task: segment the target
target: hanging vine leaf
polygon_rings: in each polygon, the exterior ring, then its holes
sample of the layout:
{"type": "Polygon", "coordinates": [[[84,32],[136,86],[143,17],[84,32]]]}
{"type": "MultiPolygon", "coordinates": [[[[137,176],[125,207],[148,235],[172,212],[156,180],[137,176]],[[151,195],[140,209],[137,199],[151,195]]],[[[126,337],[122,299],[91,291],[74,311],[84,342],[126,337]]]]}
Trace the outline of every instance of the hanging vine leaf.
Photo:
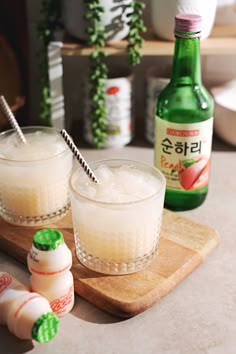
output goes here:
{"type": "Polygon", "coordinates": [[[128,15],[129,17],[129,24],[130,28],[128,36],[128,46],[127,51],[128,49],[129,65],[134,66],[140,63],[141,59],[141,54],[140,49],[143,45],[143,39],[140,34],[141,33],[146,31],[146,26],[145,28],[144,22],[142,18],[145,5],[142,1],[137,0],[133,0],[135,1],[132,1],[130,6],[132,6],[132,12],[128,15]]]}
{"type": "Polygon", "coordinates": [[[104,12],[99,0],[84,0],[87,10],[85,17],[88,23],[87,32],[89,37],[88,44],[94,47],[94,49],[90,56],[90,73],[89,77],[90,85],[90,92],[91,108],[92,122],[91,126],[93,137],[93,143],[98,148],[104,148],[107,138],[107,124],[105,102],[105,85],[108,75],[108,69],[106,65],[102,60],[106,56],[106,52],[101,49],[105,46],[106,38],[105,28],[100,25],[101,17],[104,12]]]}
{"type": "Polygon", "coordinates": [[[56,30],[62,28],[61,17],[61,10],[60,1],[56,0],[42,0],[41,3],[40,15],[40,19],[37,28],[37,32],[41,41],[43,46],[42,50],[38,53],[39,59],[40,86],[40,124],[47,126],[52,126],[51,117],[51,105],[49,84],[48,67],[48,59],[47,50],[49,43],[55,39],[54,35],[56,30]]]}

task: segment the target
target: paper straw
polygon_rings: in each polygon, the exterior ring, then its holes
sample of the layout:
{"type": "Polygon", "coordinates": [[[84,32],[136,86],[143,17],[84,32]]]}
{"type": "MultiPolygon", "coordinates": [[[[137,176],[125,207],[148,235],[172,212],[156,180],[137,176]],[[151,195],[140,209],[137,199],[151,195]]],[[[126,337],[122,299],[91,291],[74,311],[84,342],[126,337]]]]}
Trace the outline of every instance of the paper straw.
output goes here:
{"type": "Polygon", "coordinates": [[[91,169],[81,154],[79,150],[74,143],[64,128],[60,132],[64,140],[69,147],[75,157],[83,168],[85,172],[92,181],[96,183],[99,183],[98,179],[96,177],[91,169]]]}
{"type": "Polygon", "coordinates": [[[27,142],[20,127],[11,110],[4,97],[5,96],[0,96],[0,103],[3,110],[8,119],[8,120],[12,127],[15,131],[17,135],[21,141],[21,142],[25,144],[27,142]]]}

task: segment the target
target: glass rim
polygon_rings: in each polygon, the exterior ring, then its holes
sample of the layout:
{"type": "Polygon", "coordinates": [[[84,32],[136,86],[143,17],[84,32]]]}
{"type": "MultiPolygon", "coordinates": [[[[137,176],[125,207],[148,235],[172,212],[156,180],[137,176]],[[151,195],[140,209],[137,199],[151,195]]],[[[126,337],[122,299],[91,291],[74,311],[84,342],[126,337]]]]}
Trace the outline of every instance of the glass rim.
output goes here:
{"type": "MultiPolygon", "coordinates": [[[[69,148],[65,143],[65,149],[64,149],[60,152],[48,157],[43,158],[22,160],[18,160],[7,158],[4,157],[0,155],[0,161],[7,162],[14,164],[25,163],[34,163],[47,161],[55,158],[66,153],[66,152],[71,150],[69,148]]],[[[59,137],[60,135],[60,130],[54,127],[44,126],[40,126],[36,125],[34,126],[27,126],[21,127],[21,129],[24,133],[24,130],[30,130],[34,129],[41,130],[48,130],[57,133],[59,137]]],[[[6,138],[6,135],[11,133],[15,133],[15,129],[10,129],[0,132],[0,143],[2,139],[2,136],[4,140],[4,134],[6,138]]],[[[62,137],[62,141],[64,141],[62,137]]]]}
{"type": "Polygon", "coordinates": [[[100,205],[109,206],[107,205],[115,206],[128,205],[132,205],[142,203],[155,197],[161,194],[165,188],[166,184],[166,180],[162,172],[154,166],[150,165],[138,160],[125,159],[119,158],[112,158],[110,159],[106,159],[96,160],[89,163],[90,168],[94,164],[100,164],[113,161],[116,162],[120,161],[121,162],[128,163],[136,165],[138,164],[143,166],[153,171],[158,175],[160,183],[160,186],[156,192],[151,195],[142,198],[138,200],[126,202],[109,202],[96,200],[92,198],[87,197],[79,193],[74,187],[72,183],[72,180],[80,170],[84,173],[83,167],[79,166],[70,176],[69,181],[69,188],[75,195],[77,197],[85,201],[96,204],[100,205]]]}

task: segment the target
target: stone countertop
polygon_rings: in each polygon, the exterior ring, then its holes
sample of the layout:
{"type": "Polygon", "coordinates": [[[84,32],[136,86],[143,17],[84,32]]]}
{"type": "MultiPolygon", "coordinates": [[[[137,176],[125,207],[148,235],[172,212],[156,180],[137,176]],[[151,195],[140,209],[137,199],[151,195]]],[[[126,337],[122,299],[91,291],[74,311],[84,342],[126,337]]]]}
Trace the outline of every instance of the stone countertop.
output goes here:
{"type": "MultiPolygon", "coordinates": [[[[133,318],[124,320],[103,312],[77,295],[75,305],[71,313],[61,319],[59,332],[55,339],[47,344],[40,344],[29,341],[22,341],[10,334],[6,327],[0,326],[0,353],[5,354],[37,353],[50,354],[66,353],[97,354],[191,354],[234,354],[236,346],[236,220],[236,208],[236,149],[228,147],[216,141],[213,145],[210,185],[208,197],[204,204],[195,210],[181,213],[199,222],[211,225],[221,234],[221,243],[205,261],[202,265],[198,268],[172,292],[151,308],[133,318]]],[[[124,148],[115,150],[97,150],[81,148],[81,151],[87,161],[113,157],[134,159],[153,164],[153,148],[146,145],[140,147],[133,144],[124,148]]],[[[29,281],[29,274],[26,268],[16,261],[0,252],[0,270],[9,272],[27,285],[29,281]]]]}

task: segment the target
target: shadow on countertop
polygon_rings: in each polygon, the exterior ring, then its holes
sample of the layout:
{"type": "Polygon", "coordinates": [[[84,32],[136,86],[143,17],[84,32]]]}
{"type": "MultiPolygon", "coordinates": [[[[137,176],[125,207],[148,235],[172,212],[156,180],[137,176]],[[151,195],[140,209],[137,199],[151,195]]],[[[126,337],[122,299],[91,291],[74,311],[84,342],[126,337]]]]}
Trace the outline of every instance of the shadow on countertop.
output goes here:
{"type": "Polygon", "coordinates": [[[30,340],[22,340],[16,337],[12,334],[9,331],[5,326],[0,326],[0,337],[5,339],[1,341],[1,346],[0,353],[9,354],[21,354],[26,353],[30,351],[34,348],[33,342],[30,340]]]}

